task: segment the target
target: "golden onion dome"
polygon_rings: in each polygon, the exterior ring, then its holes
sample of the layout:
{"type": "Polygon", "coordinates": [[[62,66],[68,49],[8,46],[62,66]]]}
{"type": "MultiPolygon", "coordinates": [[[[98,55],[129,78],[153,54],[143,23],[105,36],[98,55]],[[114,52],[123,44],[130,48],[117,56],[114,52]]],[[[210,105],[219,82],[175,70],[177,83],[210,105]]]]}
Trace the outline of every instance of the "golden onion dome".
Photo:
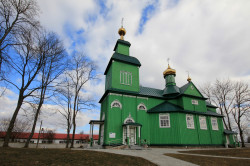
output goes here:
{"type": "Polygon", "coordinates": [[[191,82],[191,79],[188,75],[187,81],[190,82],[191,82]]]}
{"type": "Polygon", "coordinates": [[[176,75],[176,70],[171,68],[169,64],[168,63],[168,67],[163,73],[164,77],[167,75],[172,75],[170,74],[176,75]]]}
{"type": "Polygon", "coordinates": [[[118,30],[118,34],[120,35],[120,39],[123,40],[124,40],[124,37],[126,33],[125,27],[124,29],[123,26],[118,30]]]}

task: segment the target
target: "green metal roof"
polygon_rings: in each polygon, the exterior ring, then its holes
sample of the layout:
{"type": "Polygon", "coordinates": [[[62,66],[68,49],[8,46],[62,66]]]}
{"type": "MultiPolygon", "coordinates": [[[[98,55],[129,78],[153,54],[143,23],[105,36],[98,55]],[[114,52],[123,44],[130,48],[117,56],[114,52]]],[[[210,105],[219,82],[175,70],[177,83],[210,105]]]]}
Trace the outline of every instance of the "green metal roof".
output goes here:
{"type": "Polygon", "coordinates": [[[238,133],[233,131],[224,129],[224,134],[230,135],[231,134],[238,134],[238,133]]]}
{"type": "Polygon", "coordinates": [[[166,102],[163,103],[156,106],[152,108],[147,111],[149,113],[154,113],[167,112],[171,112],[180,111],[184,109],[179,106],[173,104],[166,101],[166,102]]]}
{"type": "Polygon", "coordinates": [[[165,97],[161,94],[163,94],[163,90],[152,88],[140,86],[140,90],[139,94],[141,95],[150,96],[163,98],[165,97]]]}
{"type": "Polygon", "coordinates": [[[130,47],[131,46],[130,42],[124,40],[118,39],[115,46],[113,51],[115,51],[118,45],[118,43],[120,43],[126,45],[130,47]]]}
{"type": "Polygon", "coordinates": [[[183,94],[186,90],[188,87],[190,83],[190,82],[186,84],[179,88],[181,94],[183,94]]]}
{"type": "Polygon", "coordinates": [[[130,56],[117,53],[114,53],[111,58],[105,71],[104,74],[105,75],[107,74],[108,70],[111,65],[113,60],[116,61],[123,62],[129,64],[135,65],[137,66],[141,66],[141,64],[139,60],[137,58],[130,56]]]}
{"type": "Polygon", "coordinates": [[[211,104],[210,102],[206,101],[206,106],[215,108],[219,108],[218,107],[211,104]]]}
{"type": "Polygon", "coordinates": [[[209,111],[203,112],[195,111],[185,110],[181,107],[177,105],[170,103],[166,101],[166,102],[163,103],[156,106],[152,108],[147,111],[149,113],[160,113],[175,112],[188,113],[192,114],[205,115],[210,116],[223,117],[223,115],[218,114],[214,112],[207,110],[209,111]]]}

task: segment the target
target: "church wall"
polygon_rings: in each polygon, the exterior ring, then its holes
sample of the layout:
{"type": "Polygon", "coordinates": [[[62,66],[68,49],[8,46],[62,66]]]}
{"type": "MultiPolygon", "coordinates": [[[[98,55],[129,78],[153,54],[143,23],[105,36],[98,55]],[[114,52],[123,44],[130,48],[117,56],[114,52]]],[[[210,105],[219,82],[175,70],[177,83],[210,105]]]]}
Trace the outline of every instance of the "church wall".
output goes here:
{"type": "Polygon", "coordinates": [[[181,144],[199,144],[199,139],[197,131],[197,128],[196,117],[197,116],[193,115],[194,123],[194,129],[191,129],[187,128],[186,118],[186,114],[182,113],[180,113],[179,116],[179,122],[181,137],[180,135],[181,142],[180,140],[181,144]]]}
{"type": "Polygon", "coordinates": [[[105,87],[105,91],[106,90],[111,88],[111,85],[112,81],[111,83],[112,79],[111,81],[112,75],[112,71],[111,73],[112,69],[112,65],[111,65],[109,70],[108,71],[106,75],[105,87]]]}
{"type": "Polygon", "coordinates": [[[113,88],[125,90],[138,92],[139,90],[139,70],[137,66],[135,66],[119,62],[113,61],[111,67],[112,65],[112,85],[111,87],[113,88]],[[120,83],[120,71],[132,72],[132,85],[125,85],[120,83]]]}
{"type": "Polygon", "coordinates": [[[206,104],[204,100],[200,99],[194,98],[183,96],[182,98],[183,102],[183,106],[184,110],[188,110],[201,112],[205,112],[207,111],[206,106],[206,104]],[[192,100],[194,100],[198,101],[198,105],[192,104],[192,100]]]}
{"type": "Polygon", "coordinates": [[[199,116],[200,115],[196,115],[196,119],[197,129],[199,140],[199,144],[203,144],[201,145],[208,144],[212,144],[211,139],[210,129],[208,125],[209,124],[208,121],[208,117],[206,117],[206,119],[207,129],[201,129],[200,125],[199,116]]]}
{"type": "MultiPolygon", "coordinates": [[[[148,100],[151,100],[147,98],[145,98],[137,97],[137,102],[136,107],[137,105],[137,111],[136,122],[142,124],[141,132],[141,136],[140,139],[143,140],[149,140],[150,136],[150,133],[149,128],[150,128],[149,124],[149,120],[147,110],[140,110],[139,111],[138,106],[139,104],[143,104],[147,107],[145,108],[148,109],[149,103],[148,105],[148,100]]],[[[139,134],[137,130],[137,135],[139,134]]],[[[139,141],[137,138],[137,142],[139,141]]]]}
{"type": "Polygon", "coordinates": [[[127,45],[119,44],[118,43],[116,50],[116,52],[124,55],[128,55],[129,57],[129,47],[127,45]]]}
{"type": "Polygon", "coordinates": [[[217,118],[217,121],[219,130],[212,130],[211,119],[211,117],[208,117],[208,121],[209,125],[208,125],[210,128],[211,136],[211,140],[212,144],[219,144],[223,145],[225,142],[225,137],[223,133],[224,129],[222,122],[222,118],[217,118]]]}
{"type": "MultiPolygon", "coordinates": [[[[118,100],[120,103],[122,100],[122,96],[114,95],[108,95],[106,98],[108,99],[107,106],[106,115],[105,119],[111,119],[109,120],[105,120],[105,139],[104,143],[107,144],[111,143],[110,141],[114,140],[113,141],[118,139],[122,137],[122,122],[121,124],[122,118],[122,112],[123,106],[122,104],[122,108],[116,107],[111,108],[111,104],[114,100],[118,100]],[[114,138],[110,138],[110,134],[112,133],[115,133],[115,137],[114,138]]],[[[122,141],[118,142],[121,143],[121,142],[122,141]]]]}
{"type": "Polygon", "coordinates": [[[160,114],[156,113],[154,114],[150,114],[150,131],[151,135],[150,144],[156,145],[163,144],[180,144],[180,139],[179,126],[178,119],[179,113],[169,113],[170,115],[170,127],[168,128],[160,128],[159,115],[160,114]]]}

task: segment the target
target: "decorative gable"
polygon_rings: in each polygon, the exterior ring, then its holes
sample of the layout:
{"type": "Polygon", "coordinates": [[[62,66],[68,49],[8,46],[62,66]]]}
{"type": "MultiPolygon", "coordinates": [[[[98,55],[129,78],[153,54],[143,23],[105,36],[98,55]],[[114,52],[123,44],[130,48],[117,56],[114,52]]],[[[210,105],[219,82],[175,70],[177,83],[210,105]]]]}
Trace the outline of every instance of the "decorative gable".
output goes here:
{"type": "Polygon", "coordinates": [[[199,97],[204,98],[204,97],[195,85],[191,82],[187,84],[182,87],[182,94],[186,94],[187,95],[199,97]]]}

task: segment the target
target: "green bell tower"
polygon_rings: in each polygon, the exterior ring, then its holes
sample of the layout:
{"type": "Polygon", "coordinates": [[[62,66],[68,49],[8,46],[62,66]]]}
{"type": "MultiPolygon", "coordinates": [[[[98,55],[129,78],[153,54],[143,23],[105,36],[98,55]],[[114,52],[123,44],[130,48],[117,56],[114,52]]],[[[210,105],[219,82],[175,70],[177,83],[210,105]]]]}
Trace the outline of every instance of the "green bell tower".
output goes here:
{"type": "Polygon", "coordinates": [[[114,52],[104,73],[106,75],[105,90],[122,90],[134,92],[139,92],[140,88],[139,87],[139,68],[141,64],[137,58],[130,56],[129,49],[131,45],[129,42],[124,40],[124,37],[126,33],[125,27],[124,29],[123,26],[118,30],[118,34],[120,35],[120,39],[118,39],[114,48],[114,52]]]}
{"type": "Polygon", "coordinates": [[[180,92],[180,91],[178,87],[177,87],[175,82],[176,70],[171,68],[169,64],[168,63],[168,67],[163,73],[163,74],[165,81],[165,88],[163,92],[163,95],[166,96],[175,96],[181,93],[180,92]]]}

